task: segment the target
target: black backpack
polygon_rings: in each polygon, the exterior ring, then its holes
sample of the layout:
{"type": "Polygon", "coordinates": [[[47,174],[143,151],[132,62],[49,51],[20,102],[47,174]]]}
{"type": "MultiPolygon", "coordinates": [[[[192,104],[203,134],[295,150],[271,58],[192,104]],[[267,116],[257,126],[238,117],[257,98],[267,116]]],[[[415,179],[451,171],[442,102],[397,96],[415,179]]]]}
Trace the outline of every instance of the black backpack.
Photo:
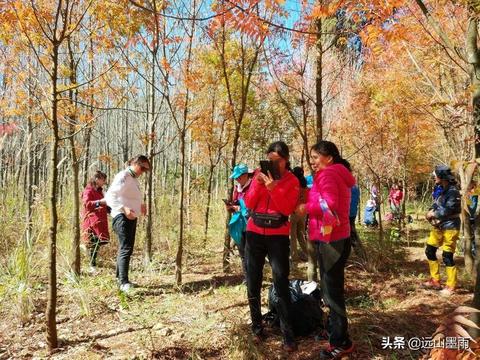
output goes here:
{"type": "MultiPolygon", "coordinates": [[[[310,294],[304,294],[300,286],[306,281],[300,280],[291,280],[289,286],[291,301],[291,312],[292,330],[296,336],[306,336],[324,328],[321,293],[318,288],[310,294]]],[[[270,286],[268,300],[269,312],[263,316],[265,322],[269,323],[273,327],[279,327],[279,320],[276,308],[278,302],[278,298],[274,286],[270,286]]]]}

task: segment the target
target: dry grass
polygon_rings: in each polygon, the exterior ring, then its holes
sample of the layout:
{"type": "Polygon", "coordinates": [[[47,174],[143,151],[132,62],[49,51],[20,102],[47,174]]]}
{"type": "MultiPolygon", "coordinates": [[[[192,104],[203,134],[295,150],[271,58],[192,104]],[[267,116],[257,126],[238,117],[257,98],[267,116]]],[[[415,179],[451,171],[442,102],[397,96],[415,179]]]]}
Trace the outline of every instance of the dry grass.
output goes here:
{"type": "MultiPolygon", "coordinates": [[[[60,359],[141,358],[169,359],[278,359],[285,358],[281,350],[281,336],[270,329],[266,342],[259,344],[255,343],[249,331],[249,314],[238,256],[233,259],[233,274],[221,273],[221,256],[223,241],[222,222],[212,222],[206,249],[203,245],[202,216],[192,216],[191,230],[186,246],[184,285],[179,289],[174,286],[173,253],[175,249],[175,215],[166,211],[160,223],[156,223],[155,254],[152,264],[146,270],[141,259],[143,234],[140,228],[133,261],[131,279],[141,286],[131,297],[118,294],[114,278],[115,241],[102,250],[100,273],[96,276],[71,277],[68,264],[69,245],[68,216],[62,215],[59,242],[59,287],[58,326],[61,348],[53,357],[60,359]]],[[[425,230],[415,223],[408,239],[395,240],[387,238],[379,244],[375,232],[361,231],[370,261],[374,262],[376,271],[368,271],[355,256],[351,257],[347,272],[346,290],[351,335],[358,348],[352,359],[418,359],[422,353],[407,350],[397,351],[381,349],[382,336],[430,336],[445,317],[459,304],[468,304],[471,299],[470,284],[462,280],[463,289],[450,299],[441,298],[437,293],[424,290],[419,286],[426,274],[426,265],[423,259],[423,242],[425,230]]],[[[1,263],[0,287],[1,315],[4,320],[0,324],[0,358],[30,358],[47,356],[44,334],[44,318],[46,275],[45,238],[40,238],[29,250],[10,244],[9,250],[16,249],[19,253],[11,252],[1,263]]],[[[299,351],[289,359],[314,359],[325,343],[312,337],[299,339],[299,351]]],[[[267,265],[264,286],[264,303],[266,311],[266,294],[272,277],[267,265]]],[[[301,263],[292,276],[303,277],[306,272],[306,265],[301,263]]],[[[42,215],[35,220],[41,230],[42,215]]],[[[221,216],[220,205],[212,216],[221,216]]]]}

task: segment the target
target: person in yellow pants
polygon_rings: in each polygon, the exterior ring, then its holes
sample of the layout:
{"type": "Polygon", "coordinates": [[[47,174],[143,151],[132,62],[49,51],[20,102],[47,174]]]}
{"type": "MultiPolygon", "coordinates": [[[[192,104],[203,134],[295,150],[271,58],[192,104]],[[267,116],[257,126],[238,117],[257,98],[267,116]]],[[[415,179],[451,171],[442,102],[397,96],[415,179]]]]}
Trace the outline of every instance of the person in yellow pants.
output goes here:
{"type": "Polygon", "coordinates": [[[454,292],[457,280],[457,271],[454,260],[454,255],[457,242],[459,238],[460,226],[461,196],[456,184],[455,179],[449,167],[440,165],[435,168],[434,175],[436,184],[441,186],[441,191],[426,216],[433,227],[428,238],[425,252],[428,262],[430,274],[430,279],[423,285],[427,288],[441,290],[441,294],[448,296],[454,292]],[[440,265],[436,255],[437,249],[442,247],[442,258],[446,270],[447,280],[443,289],[440,280],[440,273],[439,269],[440,265]]]}

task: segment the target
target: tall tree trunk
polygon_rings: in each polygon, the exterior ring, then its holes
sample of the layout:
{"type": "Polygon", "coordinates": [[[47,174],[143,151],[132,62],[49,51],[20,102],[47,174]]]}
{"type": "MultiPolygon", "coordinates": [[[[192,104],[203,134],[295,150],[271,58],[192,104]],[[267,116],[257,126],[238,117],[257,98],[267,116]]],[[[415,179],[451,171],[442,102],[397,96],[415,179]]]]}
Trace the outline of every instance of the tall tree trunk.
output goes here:
{"type": "Polygon", "coordinates": [[[187,227],[189,234],[191,231],[192,223],[192,219],[191,212],[192,214],[191,203],[191,190],[192,168],[193,146],[193,142],[192,137],[190,132],[187,132],[188,147],[187,158],[186,181],[186,190],[185,194],[186,196],[185,200],[186,206],[186,219],[187,227]]]}
{"type": "Polygon", "coordinates": [[[183,251],[184,229],[184,216],[185,211],[184,207],[185,185],[185,170],[186,148],[185,129],[183,129],[181,133],[180,142],[181,164],[181,179],[180,202],[180,213],[179,224],[180,228],[179,231],[179,235],[176,258],[176,284],[181,286],[182,282],[182,265],[183,251]]]}
{"type": "Polygon", "coordinates": [[[57,167],[58,159],[59,135],[58,114],[58,94],[57,90],[58,72],[58,57],[60,42],[53,42],[52,57],[52,70],[51,81],[52,85],[51,112],[51,128],[53,137],[51,145],[50,156],[50,189],[49,193],[50,211],[49,244],[49,266],[48,287],[46,311],[47,340],[48,348],[51,351],[58,347],[56,320],[57,286],[56,261],[57,231],[58,218],[57,207],[58,171],[57,167]]]}
{"type": "Polygon", "coordinates": [[[71,158],[72,163],[73,181],[72,186],[73,194],[72,192],[74,206],[73,211],[73,233],[72,256],[72,270],[76,275],[80,275],[81,270],[80,243],[80,198],[79,175],[79,161],[76,153],[74,137],[70,136],[69,140],[72,159],[71,158]]]}
{"type": "MultiPolygon", "coordinates": [[[[176,283],[178,287],[182,284],[182,268],[183,250],[184,234],[185,212],[185,199],[186,167],[186,138],[189,125],[188,123],[190,91],[189,91],[188,86],[185,95],[185,101],[183,113],[182,125],[180,129],[181,165],[181,185],[179,211],[180,209],[180,226],[178,244],[176,258],[176,283]]],[[[188,35],[189,39],[186,63],[186,77],[190,76],[193,44],[193,40],[195,33],[196,0],[192,0],[192,12],[193,16],[191,24],[191,33],[188,35]]]]}
{"type": "MultiPolygon", "coordinates": [[[[473,114],[473,123],[475,127],[475,159],[480,159],[480,53],[478,47],[478,19],[473,13],[468,24],[466,43],[467,57],[468,61],[471,65],[470,69],[471,73],[471,87],[473,90],[472,98],[473,114]]],[[[480,231],[478,231],[476,239],[476,257],[473,270],[475,277],[475,284],[473,304],[475,308],[480,309],[480,245],[480,231]]],[[[477,325],[480,325],[480,314],[477,313],[473,315],[473,319],[477,325]]],[[[473,329],[472,334],[474,338],[480,336],[480,330],[473,329]]],[[[471,248],[464,250],[470,252],[471,248]]]]}
{"type": "MultiPolygon", "coordinates": [[[[222,70],[227,90],[228,100],[231,111],[231,115],[234,121],[234,133],[231,163],[231,172],[237,161],[237,156],[240,136],[240,132],[245,114],[247,109],[247,101],[252,75],[257,62],[260,46],[255,49],[253,59],[249,62],[244,48],[243,39],[241,44],[242,46],[241,91],[241,98],[240,107],[237,114],[235,110],[237,106],[236,102],[234,101],[229,77],[227,67],[225,47],[226,43],[226,30],[224,24],[222,30],[222,34],[220,55],[222,64],[222,70]]],[[[232,214],[228,211],[226,219],[224,238],[223,260],[222,263],[224,273],[230,272],[230,263],[229,259],[231,251],[230,249],[231,243],[231,239],[228,227],[232,214]]],[[[230,201],[233,195],[234,187],[234,182],[231,180],[228,189],[227,197],[230,201]]]]}
{"type": "MultiPolygon", "coordinates": [[[[73,202],[74,206],[73,211],[73,232],[72,255],[72,262],[71,266],[74,273],[79,277],[81,269],[80,244],[80,202],[79,173],[79,162],[75,146],[75,125],[77,122],[76,90],[69,90],[69,98],[73,111],[69,116],[71,122],[69,126],[70,129],[69,140],[71,156],[71,162],[73,175],[72,190],[73,202]]],[[[70,67],[70,82],[72,85],[77,83],[77,75],[74,55],[72,47],[71,38],[67,39],[70,67]]]]}
{"type": "MultiPolygon", "coordinates": [[[[92,131],[92,126],[87,126],[84,137],[84,147],[85,149],[83,167],[83,180],[82,184],[84,189],[86,187],[89,177],[89,163],[91,150],[90,147],[92,131]]],[[[94,61],[94,44],[92,36],[90,39],[90,55],[91,53],[89,64],[90,68],[89,70],[90,74],[90,78],[93,79],[95,74],[94,61]]],[[[94,122],[93,121],[94,117],[94,97],[92,89],[93,83],[90,82],[88,86],[91,93],[90,98],[89,115],[90,121],[94,122]]]]}
{"type": "MultiPolygon", "coordinates": [[[[227,214],[225,227],[224,238],[223,264],[223,271],[226,273],[230,272],[230,268],[231,238],[229,230],[229,225],[232,215],[229,211],[227,214]]],[[[237,124],[235,131],[235,136],[234,136],[232,153],[231,166],[229,170],[232,171],[235,166],[237,159],[238,148],[240,135],[240,128],[237,124]]],[[[228,189],[227,199],[230,201],[232,198],[234,190],[234,183],[231,179],[228,189]]]]}
{"type": "MultiPolygon", "coordinates": [[[[323,139],[323,100],[322,96],[323,76],[323,54],[322,31],[322,21],[320,18],[315,21],[316,25],[317,38],[316,43],[317,54],[316,55],[316,73],[315,77],[316,99],[316,137],[317,143],[323,139]]],[[[322,0],[318,1],[321,5],[322,0]]]]}
{"type": "Polygon", "coordinates": [[[376,184],[378,191],[378,197],[377,206],[379,218],[378,222],[379,224],[379,241],[383,243],[384,237],[384,233],[382,215],[382,203],[383,199],[381,186],[381,182],[378,178],[378,180],[376,184]]]}
{"type": "MultiPolygon", "coordinates": [[[[26,202],[27,206],[26,213],[26,235],[25,239],[27,247],[30,247],[32,243],[32,220],[33,192],[33,172],[34,150],[32,146],[33,138],[33,127],[32,123],[31,116],[27,116],[27,141],[26,146],[27,158],[26,181],[27,197],[26,202]]],[[[29,83],[29,96],[31,96],[31,89],[29,83]]]]}
{"type": "MultiPolygon", "coordinates": [[[[153,206],[153,171],[154,166],[153,162],[155,141],[155,129],[156,115],[155,111],[156,101],[155,78],[155,67],[157,51],[157,43],[155,43],[151,56],[152,55],[150,86],[150,113],[150,118],[148,122],[148,127],[147,134],[148,138],[147,149],[147,155],[150,161],[152,169],[147,176],[147,212],[145,237],[144,246],[144,263],[146,267],[151,263],[152,257],[152,238],[153,206]]],[[[155,36],[157,40],[159,36],[155,36]]]]}
{"type": "Polygon", "coordinates": [[[205,220],[204,241],[204,247],[206,246],[207,240],[208,231],[209,223],[209,219],[211,203],[212,191],[212,181],[214,173],[215,167],[211,162],[209,169],[208,183],[207,192],[207,200],[206,209],[205,220]]]}
{"type": "MultiPolygon", "coordinates": [[[[467,60],[470,65],[470,75],[471,87],[473,91],[472,96],[473,121],[475,136],[474,155],[474,159],[480,159],[480,55],[478,47],[478,19],[473,15],[469,20],[466,36],[466,46],[467,60]]],[[[466,204],[462,204],[462,216],[465,232],[465,266],[467,271],[473,275],[476,275],[476,282],[480,282],[480,273],[477,272],[479,267],[474,263],[478,263],[480,256],[477,251],[477,258],[474,260],[471,252],[471,241],[473,228],[471,228],[466,204]]],[[[473,176],[473,171],[465,171],[465,180],[466,184],[462,184],[462,188],[468,188],[473,176]]],[[[477,301],[480,303],[480,293],[475,292],[475,297],[474,302],[477,301]]],[[[465,195],[461,200],[466,201],[465,195]]]]}
{"type": "MultiPolygon", "coordinates": [[[[84,138],[84,145],[85,149],[83,165],[83,179],[82,183],[84,189],[85,188],[87,184],[89,177],[89,166],[90,150],[90,146],[92,129],[90,126],[86,128],[84,138]]],[[[90,113],[93,119],[93,109],[94,108],[90,107],[90,113]]]]}

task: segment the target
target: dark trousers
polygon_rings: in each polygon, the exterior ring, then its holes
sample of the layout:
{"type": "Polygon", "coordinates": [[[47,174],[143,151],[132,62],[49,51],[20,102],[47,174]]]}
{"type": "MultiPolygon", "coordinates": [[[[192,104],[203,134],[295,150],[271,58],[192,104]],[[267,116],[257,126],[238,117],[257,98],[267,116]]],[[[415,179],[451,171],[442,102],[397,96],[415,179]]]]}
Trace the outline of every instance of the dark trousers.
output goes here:
{"type": "Polygon", "coordinates": [[[357,245],[358,241],[358,234],[356,230],[356,217],[350,217],[349,219],[351,231],[350,232],[351,244],[354,248],[357,245]]]}
{"type": "Polygon", "coordinates": [[[89,246],[90,254],[90,260],[89,262],[90,266],[96,266],[97,258],[98,253],[100,245],[100,240],[95,234],[91,233],[90,234],[90,242],[88,246],[89,246]]]}
{"type": "Polygon", "coordinates": [[[475,221],[475,217],[470,217],[469,221],[470,225],[470,229],[471,237],[470,235],[471,241],[471,251],[473,256],[476,257],[476,247],[475,228],[476,230],[475,221]]]}
{"type": "Polygon", "coordinates": [[[320,260],[321,280],[321,289],[324,302],[328,305],[330,310],[328,320],[327,328],[330,344],[334,346],[340,346],[349,345],[350,341],[348,333],[348,324],[346,311],[344,290],[345,274],[345,266],[351,251],[351,240],[348,238],[344,240],[343,248],[337,261],[327,268],[325,264],[329,262],[322,258],[326,252],[321,249],[326,245],[319,242],[316,243],[318,255],[320,260]]]}
{"type": "Polygon", "coordinates": [[[118,214],[113,220],[113,229],[117,234],[119,242],[117,258],[116,276],[119,283],[124,284],[129,282],[128,275],[130,259],[133,252],[135,237],[137,220],[130,220],[123,214],[118,214]]]}
{"type": "Polygon", "coordinates": [[[293,341],[293,333],[291,325],[290,312],[289,271],[289,261],[290,243],[288,235],[275,235],[267,236],[247,231],[245,252],[246,256],[247,282],[247,291],[251,318],[253,327],[261,326],[262,319],[261,308],[261,292],[263,276],[263,270],[265,262],[265,257],[267,254],[272,269],[273,281],[274,286],[279,298],[279,304],[277,310],[279,317],[281,330],[285,340],[289,341],[293,341]]]}
{"type": "Polygon", "coordinates": [[[243,232],[242,235],[240,242],[241,243],[237,245],[241,259],[242,265],[242,269],[245,277],[246,279],[246,257],[245,253],[246,241],[246,232],[243,232]]]}

